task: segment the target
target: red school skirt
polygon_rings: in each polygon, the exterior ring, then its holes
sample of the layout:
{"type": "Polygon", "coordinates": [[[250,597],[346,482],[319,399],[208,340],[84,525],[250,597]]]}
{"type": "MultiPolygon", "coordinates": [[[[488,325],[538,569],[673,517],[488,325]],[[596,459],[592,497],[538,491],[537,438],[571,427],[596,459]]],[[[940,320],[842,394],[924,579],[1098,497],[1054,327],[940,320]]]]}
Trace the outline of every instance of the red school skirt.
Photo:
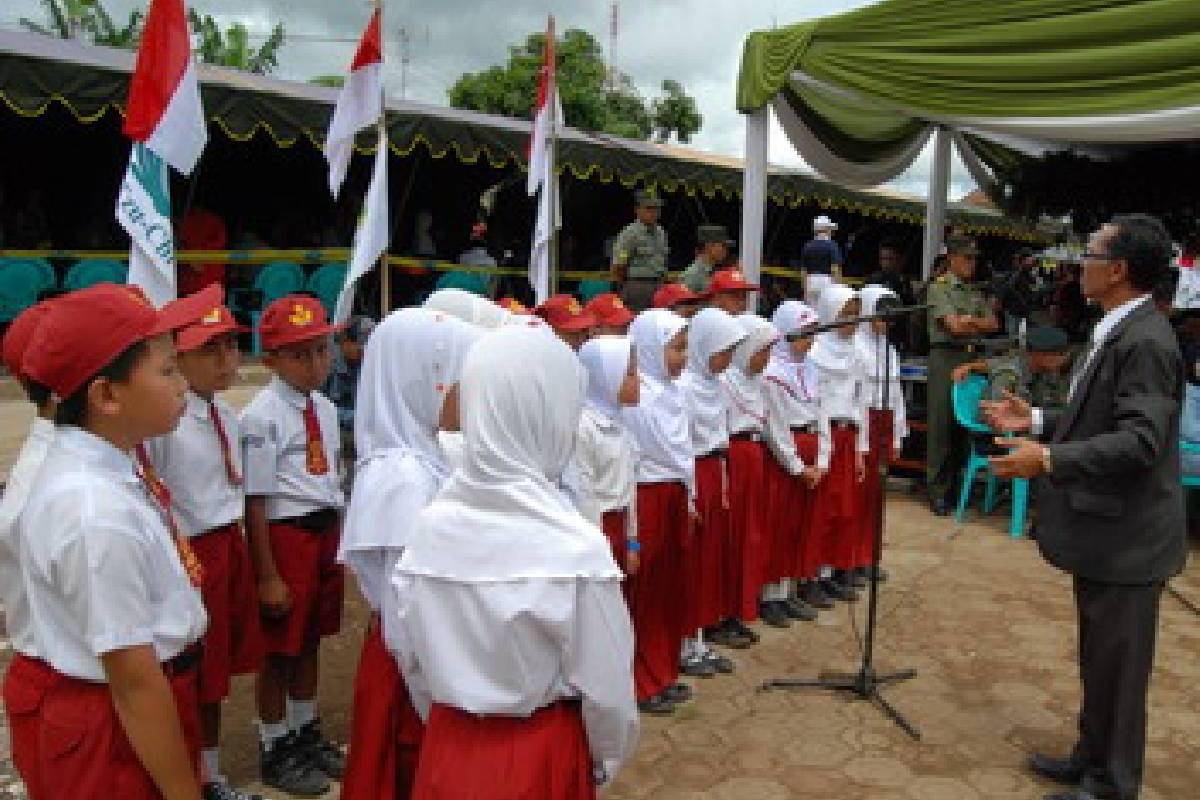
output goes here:
{"type": "Polygon", "coordinates": [[[725,579],[730,590],[725,615],[749,622],[757,619],[759,595],[766,575],[767,546],[765,532],[766,520],[765,446],[760,442],[743,439],[731,439],[729,450],[729,482],[730,522],[725,579]]]}
{"type": "Polygon", "coordinates": [[[763,580],[769,584],[792,576],[795,558],[796,542],[800,527],[799,521],[803,500],[801,494],[802,478],[790,475],[773,456],[764,459],[765,492],[766,496],[765,508],[764,547],[765,554],[763,580]]]}
{"type": "Polygon", "coordinates": [[[18,653],[13,658],[5,673],[3,687],[3,700],[10,730],[11,753],[14,766],[24,782],[29,800],[52,800],[44,788],[40,776],[40,739],[42,707],[45,697],[58,679],[58,675],[46,662],[18,653]]]}
{"type": "MultiPolygon", "coordinates": [[[[54,681],[45,691],[36,746],[38,759],[31,779],[22,771],[27,786],[37,786],[47,798],[81,800],[162,800],[162,796],[130,744],[115,710],[109,685],[76,679],[54,672],[54,681]]],[[[199,727],[197,689],[197,670],[194,666],[186,671],[168,675],[188,752],[195,769],[199,752],[199,727]]]]}
{"type": "MultiPolygon", "coordinates": [[[[817,550],[818,537],[814,535],[813,514],[815,503],[816,489],[810,489],[803,479],[797,479],[797,492],[798,504],[791,572],[790,577],[806,580],[815,577],[820,566],[817,550]]],[[[797,430],[793,435],[797,451],[806,465],[815,464],[818,450],[818,438],[816,433],[807,433],[797,430]]]]}
{"type": "Polygon", "coordinates": [[[689,526],[686,487],[680,482],[638,484],[637,503],[640,565],[637,574],[626,579],[626,595],[635,635],[635,654],[634,669],[636,694],[639,701],[647,700],[675,683],[678,676],[683,613],[684,565],[682,553],[689,526]]]}
{"type": "Polygon", "coordinates": [[[474,715],[446,705],[434,704],[429,714],[412,796],[416,800],[591,800],[596,796],[589,748],[579,703],[562,701],[538,710],[527,718],[474,715]]]}
{"type": "Polygon", "coordinates": [[[812,531],[819,541],[817,552],[820,566],[830,566],[836,569],[848,569],[855,566],[860,549],[860,518],[862,514],[862,484],[857,481],[855,466],[855,455],[857,447],[857,433],[852,427],[838,427],[832,431],[832,449],[829,470],[814,493],[812,531]]]}
{"type": "Polygon", "coordinates": [[[289,613],[280,618],[262,617],[261,622],[265,652],[269,655],[297,656],[322,637],[335,635],[340,632],[344,590],[344,568],[336,559],[340,540],[340,526],[336,524],[325,530],[315,531],[280,522],[270,522],[269,527],[270,545],[277,569],[291,596],[292,605],[289,613]]]}
{"type": "Polygon", "coordinates": [[[868,566],[873,563],[873,549],[876,526],[884,500],[878,474],[880,457],[885,458],[890,464],[892,435],[890,430],[883,436],[877,428],[891,423],[890,416],[876,410],[870,410],[869,414],[872,448],[866,456],[866,478],[862,486],[862,512],[859,516],[860,529],[859,534],[859,548],[856,558],[856,567],[868,566]],[[873,445],[877,441],[887,443],[886,448],[881,450],[873,445]]]}
{"type": "Polygon", "coordinates": [[[412,704],[398,665],[384,646],[380,622],[377,615],[372,620],[364,641],[354,683],[351,730],[346,769],[341,782],[340,800],[407,800],[411,796],[424,729],[424,725],[412,704]]]}
{"type": "Polygon", "coordinates": [[[239,523],[234,523],[209,531],[188,540],[203,568],[201,595],[209,620],[204,639],[204,649],[199,671],[198,685],[199,701],[203,704],[218,704],[229,695],[231,676],[255,673],[261,669],[263,658],[263,643],[259,615],[245,612],[258,606],[258,601],[253,570],[246,541],[239,523]]]}
{"type": "Polygon", "coordinates": [[[687,584],[688,610],[685,635],[690,637],[696,629],[714,625],[726,616],[726,610],[730,602],[725,564],[728,558],[730,518],[727,465],[726,456],[722,454],[697,458],[695,465],[697,499],[696,503],[699,520],[686,552],[688,557],[687,584]]]}

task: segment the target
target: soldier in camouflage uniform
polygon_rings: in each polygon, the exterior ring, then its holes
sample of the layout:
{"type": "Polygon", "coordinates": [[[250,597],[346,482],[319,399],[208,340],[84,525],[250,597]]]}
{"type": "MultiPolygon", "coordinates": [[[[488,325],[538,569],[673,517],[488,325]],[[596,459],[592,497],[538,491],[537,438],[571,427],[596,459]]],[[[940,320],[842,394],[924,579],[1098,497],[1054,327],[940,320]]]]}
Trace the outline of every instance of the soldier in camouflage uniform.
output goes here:
{"type": "Polygon", "coordinates": [[[667,268],[668,244],[666,232],[657,222],[664,202],[653,193],[643,191],[635,195],[637,219],[622,229],[614,243],[612,273],[614,282],[626,306],[636,313],[650,307],[652,297],[666,276],[667,268]]]}
{"type": "Polygon", "coordinates": [[[930,344],[927,379],[926,479],[931,507],[936,514],[945,515],[950,511],[949,492],[966,455],[966,435],[954,420],[951,397],[954,368],[975,358],[980,336],[994,333],[998,328],[998,322],[985,295],[970,283],[974,275],[978,249],[970,238],[951,236],[946,243],[949,266],[947,273],[933,281],[928,288],[928,332],[930,344]]]}
{"type": "Polygon", "coordinates": [[[697,254],[695,259],[682,275],[680,282],[693,292],[703,294],[707,289],[713,274],[724,267],[734,244],[723,225],[705,225],[697,227],[697,254]]]}
{"type": "Polygon", "coordinates": [[[963,380],[970,374],[988,375],[988,385],[983,398],[989,401],[1000,401],[1006,392],[1019,396],[1037,408],[1060,408],[1066,405],[1068,386],[1067,364],[1069,360],[1069,341],[1066,333],[1057,327],[1039,326],[1028,330],[1025,351],[1014,350],[1001,356],[968,362],[956,368],[953,375],[955,383],[963,380]]]}

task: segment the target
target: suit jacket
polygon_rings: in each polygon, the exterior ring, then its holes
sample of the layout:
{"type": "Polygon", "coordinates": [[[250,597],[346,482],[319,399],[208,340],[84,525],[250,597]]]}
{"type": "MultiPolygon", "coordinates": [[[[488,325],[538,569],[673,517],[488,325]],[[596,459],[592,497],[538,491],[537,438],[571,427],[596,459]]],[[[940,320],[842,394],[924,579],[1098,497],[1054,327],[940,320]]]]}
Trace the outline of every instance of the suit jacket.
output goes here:
{"type": "Polygon", "coordinates": [[[1066,408],[1045,412],[1042,431],[1051,453],[1052,475],[1042,477],[1037,496],[1037,539],[1043,555],[1052,564],[1076,576],[1104,583],[1139,584],[1162,581],[1180,572],[1187,556],[1184,494],[1180,482],[1179,423],[1183,397],[1184,375],[1177,340],[1165,317],[1148,301],[1142,302],[1113,329],[1087,365],[1066,408]]]}

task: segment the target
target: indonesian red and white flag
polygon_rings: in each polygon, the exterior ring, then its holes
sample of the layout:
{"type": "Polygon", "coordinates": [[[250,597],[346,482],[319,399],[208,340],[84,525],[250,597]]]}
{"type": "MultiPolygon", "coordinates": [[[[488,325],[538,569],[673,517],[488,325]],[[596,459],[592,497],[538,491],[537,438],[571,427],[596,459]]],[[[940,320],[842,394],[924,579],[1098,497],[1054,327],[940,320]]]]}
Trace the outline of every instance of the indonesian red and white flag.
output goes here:
{"type": "Polygon", "coordinates": [[[191,174],[207,141],[207,132],[201,102],[196,65],[191,55],[190,37],[183,0],[151,0],[130,86],[124,132],[132,140],[142,143],[180,173],[191,174]]]}
{"type": "Polygon", "coordinates": [[[350,163],[356,134],[377,122],[383,113],[382,73],[383,63],[380,10],[376,9],[365,30],[338,99],[329,127],[324,150],[329,166],[329,187],[334,199],[338,197],[350,163]]]}
{"type": "Polygon", "coordinates": [[[358,280],[372,269],[385,255],[389,244],[390,224],[388,193],[388,140],[386,130],[380,128],[371,183],[366,196],[362,213],[354,237],[351,258],[346,277],[335,307],[334,320],[336,324],[345,324],[351,313],[358,280]]]}
{"type": "Polygon", "coordinates": [[[532,196],[540,193],[529,266],[529,279],[538,305],[548,299],[550,292],[551,245],[554,231],[561,227],[561,213],[555,166],[555,132],[562,116],[556,83],[555,36],[553,16],[548,21],[537,99],[534,110],[533,132],[530,148],[527,193],[532,196]]]}

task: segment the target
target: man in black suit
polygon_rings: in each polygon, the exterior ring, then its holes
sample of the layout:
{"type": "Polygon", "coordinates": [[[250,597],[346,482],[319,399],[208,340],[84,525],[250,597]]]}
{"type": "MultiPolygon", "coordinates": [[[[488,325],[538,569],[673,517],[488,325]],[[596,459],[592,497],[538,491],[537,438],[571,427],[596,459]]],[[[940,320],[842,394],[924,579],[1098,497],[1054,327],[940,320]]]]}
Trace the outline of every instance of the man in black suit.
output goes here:
{"type": "Polygon", "coordinates": [[[1074,788],[1046,800],[1135,800],[1140,789],[1144,760],[1147,692],[1153,661],[1159,602],[1165,580],[1181,572],[1186,554],[1184,499],[1180,482],[1179,425],[1184,379],[1177,341],[1168,323],[1152,302],[1149,293],[1169,267],[1172,243],[1159,220],[1144,215],[1118,216],[1090,237],[1081,279],[1082,292],[1104,312],[1072,376],[1070,400],[1061,412],[1035,410],[1013,396],[983,409],[995,430],[1032,433],[1039,438],[996,439],[1010,451],[991,461],[997,476],[1039,478],[1036,538],[1047,561],[1073,575],[1079,630],[1079,656],[1083,693],[1078,742],[1067,759],[1033,755],[1030,765],[1035,772],[1074,788]]]}

